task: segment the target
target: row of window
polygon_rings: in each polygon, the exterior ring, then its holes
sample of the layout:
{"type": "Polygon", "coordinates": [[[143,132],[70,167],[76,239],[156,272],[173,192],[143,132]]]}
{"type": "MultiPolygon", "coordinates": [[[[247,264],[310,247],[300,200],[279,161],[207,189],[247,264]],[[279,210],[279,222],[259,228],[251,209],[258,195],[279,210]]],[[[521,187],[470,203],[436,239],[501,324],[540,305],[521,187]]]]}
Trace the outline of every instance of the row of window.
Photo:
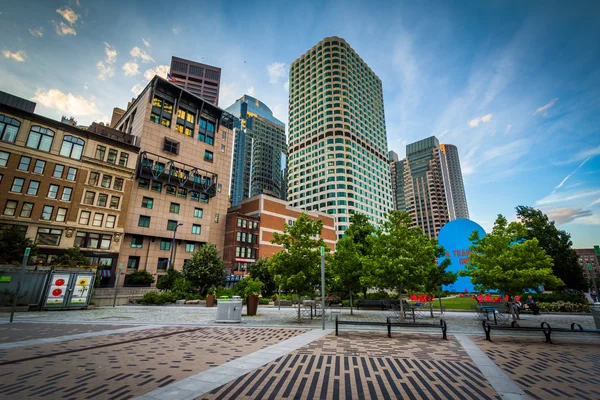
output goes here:
{"type": "MultiPolygon", "coordinates": [[[[44,205],[42,211],[40,218],[42,220],[50,221],[54,215],[56,222],[65,222],[68,209],[67,208],[57,207],[57,211],[55,215],[54,214],[55,206],[44,205]]],[[[3,215],[8,216],[17,216],[18,204],[20,202],[13,200],[8,200],[5,205],[3,212],[3,215]]],[[[33,211],[34,207],[34,203],[27,202],[23,202],[20,212],[18,214],[19,217],[24,218],[31,218],[33,211]]]]}
{"type": "MultiPolygon", "coordinates": [[[[131,248],[143,248],[143,243],[144,239],[143,236],[132,236],[131,241],[131,248]]],[[[172,240],[170,239],[161,239],[160,244],[160,251],[171,251],[172,240]]],[[[185,252],[191,253],[195,252],[196,246],[196,242],[186,242],[185,247],[185,252]]]]}
{"type": "MultiPolygon", "coordinates": [[[[145,178],[140,178],[138,181],[138,187],[145,189],[149,189],[161,193],[163,188],[163,183],[145,178]]],[[[164,185],[166,189],[166,194],[182,198],[187,198],[188,190],[184,188],[178,187],[171,185],[164,185]]],[[[205,203],[209,203],[209,195],[195,191],[189,191],[191,201],[197,201],[205,203]]]]}
{"type": "Polygon", "coordinates": [[[101,174],[97,172],[90,172],[89,178],[88,180],[88,184],[94,186],[99,186],[110,189],[112,185],[113,190],[122,191],[124,186],[124,179],[115,177],[113,185],[113,176],[106,174],[101,174]]]}
{"type": "MultiPolygon", "coordinates": [[[[141,206],[148,209],[152,209],[154,204],[154,199],[149,197],[143,197],[141,206]]],[[[179,214],[180,208],[180,204],[178,203],[171,202],[170,205],[169,212],[177,214],[179,214]]],[[[202,218],[203,216],[203,209],[201,208],[194,208],[194,212],[193,216],[197,218],[202,218]]]]}
{"type": "Polygon", "coordinates": [[[108,207],[112,209],[119,209],[120,203],[120,196],[110,195],[110,204],[108,203],[109,195],[102,193],[98,193],[96,202],[96,192],[90,191],[86,191],[83,200],[83,204],[90,205],[95,205],[99,207],[107,207],[107,204],[109,204],[108,207]]]}
{"type": "Polygon", "coordinates": [[[235,256],[235,257],[239,258],[243,258],[256,259],[256,248],[238,247],[236,247],[235,256]]]}
{"type": "MultiPolygon", "coordinates": [[[[149,228],[151,224],[151,216],[140,215],[138,221],[138,226],[140,227],[149,228]]],[[[166,229],[169,231],[175,231],[179,225],[179,222],[175,220],[168,220],[167,227],[166,229]]],[[[197,224],[192,224],[191,234],[201,235],[201,225],[197,224]]]]}
{"type": "Polygon", "coordinates": [[[258,229],[258,222],[256,221],[252,221],[240,218],[238,218],[237,221],[237,226],[240,227],[244,228],[253,229],[255,230],[258,229]]]}
{"type": "Polygon", "coordinates": [[[238,231],[236,235],[236,240],[237,242],[256,243],[258,242],[258,234],[247,233],[245,232],[240,232],[238,231]]]}
{"type": "Polygon", "coordinates": [[[95,212],[92,220],[92,212],[88,211],[81,211],[78,222],[82,225],[89,225],[91,221],[91,226],[101,227],[103,226],[107,228],[114,228],[116,223],[117,215],[106,215],[103,213],[99,213],[95,212]]]}
{"type": "MultiPolygon", "coordinates": [[[[94,249],[109,250],[111,246],[112,236],[113,235],[78,231],[75,237],[74,245],[83,249],[94,249]]],[[[63,231],[62,229],[38,228],[38,230],[35,241],[37,245],[54,246],[59,246],[63,231]]]]}
{"type": "Polygon", "coordinates": [[[129,154],[125,152],[121,151],[119,156],[118,150],[114,149],[109,149],[107,154],[107,150],[106,146],[101,145],[97,145],[95,155],[94,157],[96,160],[105,161],[112,164],[117,164],[117,158],[118,160],[118,165],[124,167],[128,166],[127,165],[129,154]]]}
{"type": "MultiPolygon", "coordinates": [[[[140,265],[140,256],[129,256],[127,264],[127,268],[130,270],[137,270],[140,265]]],[[[168,257],[159,257],[157,261],[157,271],[166,271],[168,268],[168,257]]],[[[189,245],[192,250],[195,246],[195,243],[186,243],[186,252],[192,252],[194,251],[187,251],[189,245]]],[[[190,259],[184,259],[184,267],[189,260],[190,259]]],[[[160,278],[165,275],[160,275],[159,278],[160,281],[160,278]]]]}

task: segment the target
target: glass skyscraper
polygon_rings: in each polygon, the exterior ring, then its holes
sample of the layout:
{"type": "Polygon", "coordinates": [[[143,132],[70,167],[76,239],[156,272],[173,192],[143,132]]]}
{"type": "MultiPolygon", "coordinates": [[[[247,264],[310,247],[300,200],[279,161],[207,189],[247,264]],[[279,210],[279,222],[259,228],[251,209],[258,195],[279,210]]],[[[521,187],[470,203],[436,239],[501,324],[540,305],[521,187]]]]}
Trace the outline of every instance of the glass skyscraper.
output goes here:
{"type": "Polygon", "coordinates": [[[385,213],[393,208],[382,87],[381,81],[369,67],[343,39],[335,37],[324,39],[291,64],[289,79],[289,159],[288,200],[291,206],[325,212],[334,216],[339,239],[350,224],[349,219],[352,214],[361,213],[367,216],[371,222],[377,225],[381,223],[385,213]]]}

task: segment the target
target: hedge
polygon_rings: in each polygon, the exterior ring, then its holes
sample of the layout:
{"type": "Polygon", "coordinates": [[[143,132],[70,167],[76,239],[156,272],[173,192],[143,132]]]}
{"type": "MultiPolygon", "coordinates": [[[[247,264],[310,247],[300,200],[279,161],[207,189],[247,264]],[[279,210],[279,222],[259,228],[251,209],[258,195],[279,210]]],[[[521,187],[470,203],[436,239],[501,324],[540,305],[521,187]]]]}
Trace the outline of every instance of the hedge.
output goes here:
{"type": "Polygon", "coordinates": [[[585,313],[589,313],[591,312],[589,304],[580,304],[569,302],[558,301],[550,303],[548,302],[538,302],[537,304],[541,312],[564,312],[585,313]]]}

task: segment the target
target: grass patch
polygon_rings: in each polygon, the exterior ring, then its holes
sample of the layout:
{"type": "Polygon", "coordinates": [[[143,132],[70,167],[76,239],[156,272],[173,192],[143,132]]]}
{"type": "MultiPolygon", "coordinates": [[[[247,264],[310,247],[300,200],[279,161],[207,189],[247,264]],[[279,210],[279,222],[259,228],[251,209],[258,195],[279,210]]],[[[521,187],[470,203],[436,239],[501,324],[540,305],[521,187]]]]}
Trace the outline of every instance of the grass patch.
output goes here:
{"type": "MultiPolygon", "coordinates": [[[[470,310],[474,308],[477,304],[476,300],[469,296],[465,296],[463,297],[459,297],[447,299],[442,299],[442,304],[444,309],[451,310],[470,310]]],[[[434,310],[439,308],[439,299],[435,299],[433,302],[433,306],[434,310]]],[[[429,309],[429,303],[422,303],[424,304],[423,308],[429,309]]]]}

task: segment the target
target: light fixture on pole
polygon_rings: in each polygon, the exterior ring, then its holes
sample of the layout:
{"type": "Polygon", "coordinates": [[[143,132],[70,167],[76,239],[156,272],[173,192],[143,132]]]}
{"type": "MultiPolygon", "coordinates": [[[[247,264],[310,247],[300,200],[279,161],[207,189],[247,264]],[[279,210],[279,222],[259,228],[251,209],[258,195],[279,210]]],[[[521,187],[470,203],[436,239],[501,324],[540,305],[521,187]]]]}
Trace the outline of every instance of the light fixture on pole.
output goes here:
{"type": "Polygon", "coordinates": [[[173,256],[174,247],[175,245],[175,241],[177,230],[179,226],[183,226],[183,223],[178,223],[175,227],[173,235],[171,244],[171,248],[169,260],[169,263],[167,267],[168,269],[171,268],[173,256]]]}

